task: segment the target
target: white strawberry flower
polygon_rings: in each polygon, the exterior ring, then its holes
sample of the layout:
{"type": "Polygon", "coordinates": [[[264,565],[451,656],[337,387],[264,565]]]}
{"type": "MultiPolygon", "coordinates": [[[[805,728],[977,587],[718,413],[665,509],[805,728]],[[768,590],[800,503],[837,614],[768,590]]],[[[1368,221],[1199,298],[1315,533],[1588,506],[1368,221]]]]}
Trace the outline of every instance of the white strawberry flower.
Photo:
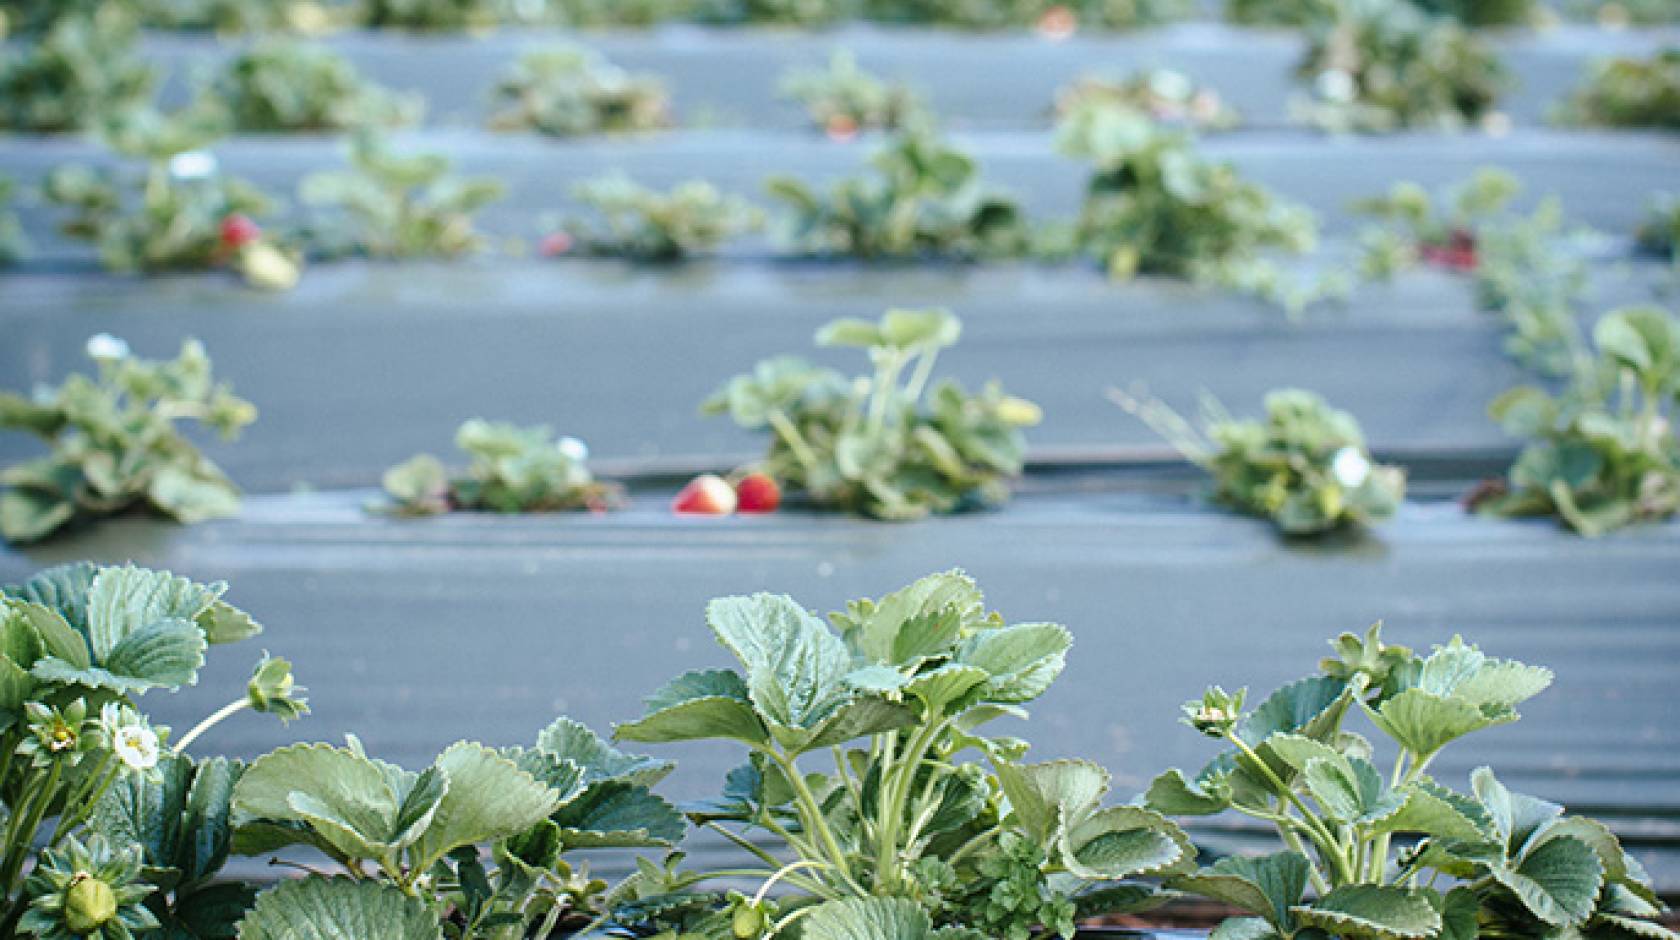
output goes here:
{"type": "Polygon", "coordinates": [[[1353,77],[1346,70],[1331,68],[1320,73],[1315,80],[1315,90],[1320,98],[1336,103],[1349,103],[1355,98],[1357,90],[1353,77]]]}
{"type": "Polygon", "coordinates": [[[102,332],[93,336],[87,341],[86,352],[89,357],[97,361],[115,361],[128,358],[130,354],[130,348],[126,341],[111,334],[102,332]]]}
{"type": "Polygon", "coordinates": [[[187,151],[174,155],[169,162],[169,174],[177,180],[196,180],[208,178],[217,172],[218,165],[215,156],[206,151],[187,151]]]}
{"type": "Polygon", "coordinates": [[[563,436],[556,443],[557,450],[564,456],[575,462],[585,462],[589,455],[589,449],[586,443],[578,438],[570,436],[563,436]]]}
{"type": "Polygon", "coordinates": [[[128,771],[139,774],[149,774],[157,765],[161,751],[160,743],[156,732],[136,713],[115,703],[109,703],[102,709],[101,722],[114,754],[128,771]]]}
{"type": "Polygon", "coordinates": [[[1357,447],[1348,446],[1337,451],[1332,460],[1331,470],[1334,477],[1343,487],[1351,489],[1361,486],[1368,478],[1373,468],[1369,460],[1357,447]]]}

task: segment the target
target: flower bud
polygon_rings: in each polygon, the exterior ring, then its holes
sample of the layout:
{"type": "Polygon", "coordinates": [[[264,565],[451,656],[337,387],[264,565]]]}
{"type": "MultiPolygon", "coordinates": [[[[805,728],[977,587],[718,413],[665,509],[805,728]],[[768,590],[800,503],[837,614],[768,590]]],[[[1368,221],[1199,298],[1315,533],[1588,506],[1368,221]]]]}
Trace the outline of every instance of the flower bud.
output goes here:
{"type": "Polygon", "coordinates": [[[266,653],[255,669],[247,687],[248,702],[254,711],[275,714],[284,721],[289,721],[308,712],[307,699],[298,694],[305,690],[296,686],[289,659],[269,657],[266,653]]]}
{"type": "Polygon", "coordinates": [[[247,283],[260,289],[278,291],[289,290],[297,285],[300,275],[300,268],[298,263],[274,246],[261,241],[246,244],[240,251],[238,266],[247,283]]]}

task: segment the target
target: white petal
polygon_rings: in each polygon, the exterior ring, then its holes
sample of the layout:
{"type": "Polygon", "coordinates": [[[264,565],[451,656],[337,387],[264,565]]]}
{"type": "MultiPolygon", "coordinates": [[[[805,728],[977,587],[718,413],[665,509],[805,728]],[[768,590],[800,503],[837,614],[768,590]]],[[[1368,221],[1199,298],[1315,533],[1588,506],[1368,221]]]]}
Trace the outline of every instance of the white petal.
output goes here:
{"type": "Polygon", "coordinates": [[[169,173],[178,180],[193,180],[206,178],[215,174],[217,170],[217,161],[213,155],[205,151],[187,151],[175,155],[169,161],[169,173]]]}
{"type": "Polygon", "coordinates": [[[88,357],[97,360],[119,360],[127,358],[130,354],[130,347],[125,341],[108,333],[100,333],[90,338],[87,343],[86,350],[88,357]]]}
{"type": "Polygon", "coordinates": [[[1333,475],[1342,486],[1349,488],[1355,488],[1362,485],[1368,478],[1372,468],[1369,460],[1356,447],[1343,447],[1334,456],[1331,469],[1333,475]]]}

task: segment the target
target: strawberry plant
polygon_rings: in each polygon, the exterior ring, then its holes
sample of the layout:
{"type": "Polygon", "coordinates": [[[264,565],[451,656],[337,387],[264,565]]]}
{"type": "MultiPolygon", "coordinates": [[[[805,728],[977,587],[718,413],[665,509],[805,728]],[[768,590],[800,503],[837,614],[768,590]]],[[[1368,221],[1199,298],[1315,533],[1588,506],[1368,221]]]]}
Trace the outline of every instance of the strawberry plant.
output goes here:
{"type": "Polygon", "coordinates": [[[225,222],[232,217],[262,217],[271,207],[268,198],[248,182],[219,174],[214,156],[204,149],[221,135],[221,123],[201,112],[186,112],[166,117],[149,110],[136,110],[110,122],[104,130],[104,141],[121,156],[145,162],[144,174],[134,177],[117,170],[68,164],[53,169],[43,186],[47,200],[72,212],[61,229],[72,237],[95,242],[105,268],[125,274],[232,267],[253,287],[288,290],[298,279],[297,259],[262,236],[233,245],[224,238],[225,222]]]}
{"type": "Polygon", "coordinates": [[[547,18],[560,25],[575,27],[646,27],[684,15],[692,5],[692,0],[547,0],[547,18]]]}
{"type": "Polygon", "coordinates": [[[1140,878],[1190,870],[1195,853],[1184,834],[1158,814],[1135,806],[1102,806],[1110,781],[1107,771],[1084,760],[1024,763],[1025,741],[987,735],[984,723],[1022,710],[1046,691],[1063,668],[1071,637],[1062,626],[1046,623],[1012,624],[987,609],[977,585],[958,571],[930,576],[879,600],[855,600],[823,622],[789,596],[766,594],[718,598],[707,606],[707,620],[718,642],[740,662],[738,668],[686,672],[649,697],[646,716],[615,728],[617,738],[641,742],[726,741],[745,746],[749,760],[727,776],[721,799],[689,809],[690,821],[723,834],[753,856],[753,867],[716,873],[761,882],[753,896],[695,890],[710,876],[645,870],[637,877],[636,900],[618,911],[621,922],[638,915],[689,936],[786,937],[793,923],[805,938],[1072,937],[1074,918],[1149,906],[1159,893],[1140,878]],[[775,839],[768,847],[746,839],[748,831],[763,830],[775,839]]]}
{"type": "Polygon", "coordinates": [[[1128,29],[1159,25],[1184,17],[1190,10],[1190,5],[1180,0],[865,0],[867,13],[871,18],[898,23],[921,23],[990,30],[1026,26],[1055,27],[1054,32],[1066,31],[1082,26],[1101,29],[1128,29]]]}
{"type": "Polygon", "coordinates": [[[1065,154],[1094,163],[1080,216],[1067,232],[1051,229],[1041,236],[1040,252],[1053,257],[1079,253],[1099,261],[1113,278],[1128,279],[1139,274],[1178,277],[1252,293],[1295,312],[1316,300],[1341,291],[1339,278],[1328,274],[1312,285],[1296,283],[1265,255],[1269,253],[1306,253],[1316,245],[1317,223],[1309,210],[1281,201],[1266,190],[1241,178],[1231,166],[1204,160],[1184,133],[1166,129],[1129,110],[1095,102],[1072,111],[1058,128],[1058,144],[1065,154]]]}
{"type": "Polygon", "coordinates": [[[399,96],[364,81],[349,60],[325,47],[288,42],[267,42],[235,56],[203,93],[207,105],[226,109],[229,124],[236,130],[261,132],[334,131],[367,126],[395,126],[417,122],[424,104],[414,96],[399,96]]]}
{"type": "Polygon", "coordinates": [[[1585,82],[1560,109],[1559,118],[1565,123],[1594,126],[1680,128],[1680,47],[1671,47],[1658,52],[1648,59],[1616,58],[1595,64],[1585,82]]]}
{"type": "Polygon", "coordinates": [[[906,85],[887,81],[859,67],[853,55],[845,51],[835,51],[826,69],[803,69],[791,71],[782,78],[780,90],[783,96],[799,103],[806,111],[813,125],[837,140],[848,140],[861,131],[878,130],[896,131],[905,129],[926,119],[924,106],[917,95],[906,85]]]}
{"type": "Polygon", "coordinates": [[[1271,940],[1332,936],[1425,940],[1572,935],[1672,939],[1675,935],[1656,922],[1664,910],[1642,868],[1604,824],[1510,790],[1485,765],[1471,772],[1469,794],[1453,790],[1426,771],[1448,744],[1519,719],[1517,707],[1550,685],[1551,671],[1491,657],[1456,637],[1424,656],[1382,641],[1379,624],[1362,637],[1343,633],[1316,674],[1281,687],[1253,709],[1246,708],[1246,689],[1231,694],[1216,686],[1184,706],[1185,724],[1226,747],[1192,779],[1176,768],[1156,778],[1147,791],[1147,806],[1170,815],[1208,816],[1231,811],[1276,829],[1283,845],[1271,856],[1229,856],[1189,875],[1168,879],[1168,886],[1242,909],[1246,916],[1225,921],[1213,935],[1271,940]],[[1375,747],[1349,723],[1360,714],[1389,746],[1375,747]],[[1393,753],[1391,773],[1378,765],[1393,753]]]}
{"type": "Polygon", "coordinates": [[[720,192],[712,184],[699,180],[683,183],[664,194],[641,186],[619,173],[581,183],[572,190],[577,201],[593,210],[593,216],[572,219],[566,226],[567,235],[586,252],[593,255],[622,257],[645,262],[675,262],[691,255],[710,252],[729,239],[757,230],[763,224],[760,211],[744,199],[720,192]]]}
{"type": "Polygon", "coordinates": [[[183,30],[211,30],[227,34],[251,34],[276,31],[318,33],[347,23],[352,5],[338,0],[139,0],[136,4],[147,25],[156,28],[183,30]]]}
{"type": "Polygon", "coordinates": [[[534,130],[551,136],[575,136],[591,134],[646,131],[671,125],[669,99],[659,79],[629,73],[593,53],[579,48],[558,48],[529,53],[520,59],[493,92],[497,110],[490,119],[490,126],[499,130],[534,130]]]}
{"type": "Polygon", "coordinates": [[[27,250],[28,244],[16,214],[11,208],[14,186],[12,180],[6,177],[0,177],[0,267],[14,264],[21,259],[27,250]]]}
{"type": "Polygon", "coordinates": [[[135,53],[138,27],[127,10],[115,5],[105,5],[82,14],[65,15],[51,22],[42,34],[30,37],[26,44],[13,44],[0,49],[0,130],[58,133],[95,127],[104,118],[141,104],[150,97],[156,75],[135,53]]]}
{"type": "Polygon", "coordinates": [[[1389,0],[1335,0],[1334,16],[1309,26],[1309,49],[1296,72],[1312,84],[1312,96],[1298,110],[1311,123],[1335,131],[1385,132],[1403,128],[1458,128],[1479,123],[1492,115],[1494,104],[1507,82],[1507,74],[1488,47],[1456,22],[1424,12],[1410,3],[1389,0]]]}
{"type": "Polygon", "coordinates": [[[1680,22],[1680,12],[1670,0],[1568,0],[1562,5],[1564,13],[1578,19],[1594,21],[1605,28],[1618,29],[1632,25],[1649,26],[1680,22]]]}
{"type": "Polygon", "coordinates": [[[360,7],[363,25],[374,27],[445,31],[489,28],[500,24],[506,19],[512,5],[499,0],[361,0],[360,7]]]}
{"type": "Polygon", "coordinates": [[[618,499],[617,488],[596,481],[586,466],[587,448],[577,438],[565,437],[556,440],[548,427],[522,427],[473,419],[459,427],[455,444],[472,458],[466,476],[451,478],[440,460],[430,455],[418,455],[386,472],[383,486],[393,502],[388,511],[400,515],[428,515],[457,510],[499,512],[550,512],[581,509],[604,510],[618,499]]]}
{"type": "Polygon", "coordinates": [[[818,505],[883,519],[901,520],[1007,501],[1009,479],[1022,471],[1024,444],[1020,429],[1037,423],[1041,416],[1035,404],[1005,394],[994,382],[974,396],[952,379],[930,385],[938,354],[960,338],[961,322],[947,310],[890,310],[877,322],[846,318],[829,323],[816,334],[817,344],[866,350],[874,373],[854,379],[790,355],[769,359],[727,383],[701,407],[705,414],[726,414],[745,429],[770,431],[773,440],[760,469],[772,478],[806,494],[818,505]]]}
{"type": "Polygon", "coordinates": [[[0,589],[0,669],[7,676],[0,698],[0,798],[7,817],[0,860],[0,936],[124,938],[156,931],[179,937],[232,936],[231,930],[253,889],[217,877],[228,851],[227,792],[241,765],[221,759],[195,761],[182,753],[194,738],[239,711],[255,710],[288,720],[308,712],[286,661],[263,656],[242,697],[207,718],[171,747],[169,728],[152,724],[137,703],[154,688],[175,692],[196,683],[210,647],[250,639],[262,629],[249,615],[223,600],[226,583],[205,584],[134,566],[100,567],[85,562],[44,570],[23,584],[0,589]]]}
{"type": "Polygon", "coordinates": [[[865,259],[955,258],[964,260],[1016,255],[1026,248],[1027,229],[1019,207],[1011,198],[986,190],[973,159],[923,132],[905,134],[871,158],[876,176],[845,179],[834,185],[827,199],[797,179],[776,177],[766,184],[771,195],[788,206],[781,220],[781,239],[793,252],[809,255],[848,255],[865,259]]]}
{"type": "Polygon", "coordinates": [[[1170,69],[1158,68],[1138,72],[1123,80],[1087,76],[1059,90],[1056,96],[1054,110],[1060,120],[1081,109],[1104,106],[1126,109],[1160,123],[1203,130],[1229,129],[1240,122],[1237,113],[1224,102],[1214,89],[1197,84],[1183,73],[1170,69]]]}
{"type": "Polygon", "coordinates": [[[1574,369],[1583,353],[1577,322],[1585,303],[1586,263],[1564,238],[1562,208],[1555,200],[1546,200],[1530,217],[1516,217],[1483,226],[1476,239],[1475,292],[1480,306],[1501,315],[1509,331],[1505,344],[1507,353],[1522,365],[1544,375],[1562,376],[1574,369]]]}
{"type": "Polygon", "coordinates": [[[533,746],[493,748],[467,741],[454,743],[418,774],[370,757],[353,736],[343,748],[320,743],[287,746],[254,760],[232,787],[231,808],[235,852],[263,855],[295,845],[317,850],[343,869],[344,876],[316,872],[259,893],[239,924],[238,936],[251,940],[314,937],[456,938],[474,940],[553,936],[559,926],[578,927],[601,915],[607,886],[569,858],[577,849],[670,848],[686,831],[682,815],[650,789],[674,769],[671,763],[618,752],[584,725],[562,717],[540,732],[533,746]]]}
{"type": "Polygon", "coordinates": [[[1654,306],[1617,310],[1599,319],[1591,335],[1596,356],[1580,359],[1566,387],[1556,395],[1534,385],[1515,388],[1496,398],[1489,411],[1511,434],[1531,439],[1509,472],[1505,485],[1478,493],[1473,507],[1499,515],[1554,515],[1582,536],[1597,536],[1631,524],[1670,517],[1680,510],[1680,439],[1675,430],[1675,409],[1680,400],[1680,319],[1654,306]]]}
{"type": "Polygon", "coordinates": [[[235,514],[239,505],[239,491],[176,426],[179,421],[191,419],[231,439],[256,418],[256,408],[213,379],[210,362],[201,344],[188,340],[174,361],[150,361],[132,357],[123,341],[102,333],[89,341],[88,353],[98,366],[98,376],[71,375],[59,388],[39,387],[32,397],[0,393],[0,428],[31,433],[51,447],[51,453],[7,468],[0,476],[0,535],[13,542],[38,541],[70,526],[141,508],[187,523],[235,514]]]}
{"type": "MultiPolygon", "coordinates": [[[[1668,193],[1660,193],[1651,200],[1645,220],[1635,234],[1640,249],[1651,254],[1664,257],[1680,265],[1680,196],[1668,193]]],[[[4,244],[4,235],[0,234],[0,245],[4,244]]],[[[4,230],[4,223],[0,221],[0,233],[4,230]]],[[[5,253],[0,248],[0,257],[5,253]]]]}
{"type": "Polygon", "coordinates": [[[808,27],[825,25],[855,13],[856,0],[693,0],[693,16],[702,22],[735,24],[758,23],[808,27]]]}
{"type": "Polygon", "coordinates": [[[1417,183],[1401,182],[1394,185],[1386,196],[1355,203],[1355,211],[1377,218],[1380,224],[1361,232],[1362,256],[1360,267],[1364,277],[1383,281],[1421,262],[1460,272],[1473,271],[1477,266],[1479,232],[1499,219],[1520,190],[1520,183],[1508,172],[1493,168],[1482,168],[1468,181],[1458,185],[1438,199],[1417,183]]]}
{"type": "Polygon", "coordinates": [[[1264,420],[1235,419],[1213,400],[1205,400],[1200,430],[1160,401],[1114,391],[1114,401],[1155,429],[1188,460],[1207,471],[1213,478],[1213,498],[1242,512],[1269,519],[1287,536],[1313,536],[1352,526],[1364,526],[1391,517],[1405,495],[1405,474],[1400,468],[1375,464],[1354,416],[1329,406],[1319,395],[1298,389],[1284,389],[1266,395],[1264,420]]]}
{"type": "Polygon", "coordinates": [[[456,257],[477,251],[484,241],[473,225],[472,213],[503,196],[502,183],[490,177],[459,178],[449,174],[449,159],[439,154],[398,154],[375,134],[361,132],[351,141],[350,170],[317,173],[305,178],[301,187],[302,199],[321,213],[311,226],[310,239],[315,250],[328,255],[355,254],[376,258],[456,257]]]}
{"type": "Polygon", "coordinates": [[[1224,9],[1226,18],[1232,22],[1244,25],[1259,26],[1301,27],[1316,23],[1333,16],[1334,0],[1225,0],[1224,9]]]}

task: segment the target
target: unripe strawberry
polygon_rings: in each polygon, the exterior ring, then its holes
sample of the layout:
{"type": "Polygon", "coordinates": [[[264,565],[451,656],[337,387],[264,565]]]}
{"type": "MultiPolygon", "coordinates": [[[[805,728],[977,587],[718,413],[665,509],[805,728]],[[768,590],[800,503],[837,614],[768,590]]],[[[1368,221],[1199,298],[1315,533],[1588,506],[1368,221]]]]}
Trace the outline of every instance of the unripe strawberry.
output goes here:
{"type": "Polygon", "coordinates": [[[713,474],[704,474],[693,479],[677,494],[672,503],[672,511],[679,514],[728,515],[735,511],[737,504],[736,492],[725,480],[713,474]]]}

